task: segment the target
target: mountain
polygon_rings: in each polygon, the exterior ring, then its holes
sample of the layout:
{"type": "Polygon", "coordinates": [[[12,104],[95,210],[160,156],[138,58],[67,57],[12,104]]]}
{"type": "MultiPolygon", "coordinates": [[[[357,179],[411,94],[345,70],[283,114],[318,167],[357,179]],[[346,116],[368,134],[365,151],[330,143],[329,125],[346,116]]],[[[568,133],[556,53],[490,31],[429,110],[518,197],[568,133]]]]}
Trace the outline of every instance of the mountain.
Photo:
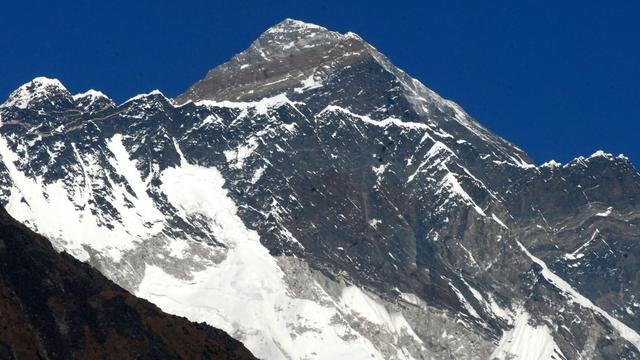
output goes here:
{"type": "Polygon", "coordinates": [[[640,359],[638,261],[640,254],[640,175],[627,158],[599,152],[563,165],[551,162],[536,167],[524,151],[486,129],[457,105],[441,97],[393,65],[387,58],[355,34],[340,34],[315,25],[288,19],[267,30],[246,50],[216,68],[172,101],[157,91],[137,96],[119,105],[97,91],[72,96],[59,81],[39,77],[17,89],[0,108],[0,201],[14,217],[50,238],[54,246],[95,267],[115,282],[168,312],[217,326],[243,342],[256,356],[271,359],[510,359],[640,359]]]}
{"type": "Polygon", "coordinates": [[[241,344],[222,331],[203,324],[194,324],[183,318],[165,314],[152,304],[135,297],[104,277],[99,272],[65,253],[57,253],[47,239],[33,232],[9,216],[4,209],[0,209],[0,310],[2,317],[0,328],[0,359],[66,359],[70,358],[93,359],[182,359],[191,358],[214,359],[254,359],[251,353],[241,344]]]}

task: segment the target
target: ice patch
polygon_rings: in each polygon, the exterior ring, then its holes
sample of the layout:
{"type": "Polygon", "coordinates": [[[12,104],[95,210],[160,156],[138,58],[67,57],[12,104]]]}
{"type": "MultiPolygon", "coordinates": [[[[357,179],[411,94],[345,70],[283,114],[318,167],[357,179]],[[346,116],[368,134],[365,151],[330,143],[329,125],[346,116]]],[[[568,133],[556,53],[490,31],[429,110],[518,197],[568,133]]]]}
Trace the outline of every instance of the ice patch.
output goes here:
{"type": "Polygon", "coordinates": [[[294,89],[295,93],[302,93],[308,90],[316,89],[322,87],[323,85],[321,80],[312,74],[308,77],[307,78],[302,80],[301,83],[302,86],[294,89]]]}
{"type": "Polygon", "coordinates": [[[266,169],[266,166],[262,166],[264,167],[261,167],[256,170],[255,171],[253,175],[252,174],[251,183],[253,184],[257,183],[260,178],[261,178],[263,174],[266,169]]]}
{"type": "Polygon", "coordinates": [[[370,219],[369,222],[368,222],[371,227],[376,228],[377,228],[378,225],[382,223],[383,222],[379,219],[370,219]]]}
{"type": "Polygon", "coordinates": [[[533,326],[529,324],[530,320],[528,312],[522,311],[516,318],[512,329],[504,333],[497,347],[490,356],[490,359],[503,360],[559,360],[565,358],[555,342],[551,334],[551,330],[545,325],[533,326]]]}
{"type": "Polygon", "coordinates": [[[240,169],[244,166],[244,162],[258,147],[258,142],[255,137],[251,137],[245,144],[239,146],[233,150],[228,150],[224,151],[227,162],[231,163],[234,168],[240,169]]]}
{"type": "Polygon", "coordinates": [[[609,216],[612,212],[613,208],[612,207],[608,207],[604,212],[601,212],[594,215],[596,216],[605,217],[609,216]]]}
{"type": "Polygon", "coordinates": [[[379,176],[383,175],[388,165],[389,164],[380,164],[382,165],[372,167],[372,171],[378,176],[379,176]]]}

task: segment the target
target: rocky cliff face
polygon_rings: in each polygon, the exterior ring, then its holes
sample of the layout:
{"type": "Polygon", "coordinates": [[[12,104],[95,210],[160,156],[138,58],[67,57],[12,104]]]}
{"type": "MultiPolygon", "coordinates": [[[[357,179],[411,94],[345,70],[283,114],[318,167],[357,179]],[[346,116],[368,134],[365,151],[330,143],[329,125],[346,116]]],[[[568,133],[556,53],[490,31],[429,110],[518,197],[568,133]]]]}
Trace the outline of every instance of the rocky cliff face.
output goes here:
{"type": "Polygon", "coordinates": [[[51,246],[48,240],[36,234],[10,217],[4,209],[0,209],[0,312],[2,316],[0,327],[0,358],[5,359],[135,359],[181,359],[192,358],[215,359],[254,359],[251,353],[241,344],[222,331],[203,324],[194,324],[185,319],[163,313],[155,306],[130,294],[107,279],[96,270],[64,253],[59,254],[51,246]]]}
{"type": "Polygon", "coordinates": [[[328,358],[449,359],[522,358],[559,359],[640,357],[638,281],[640,176],[626,158],[600,153],[562,165],[551,163],[536,167],[522,150],[484,128],[453,102],[445,100],[400,70],[357,35],[336,33],[315,25],[286,20],[266,31],[246,50],[212,71],[173,101],[156,92],[140,95],[118,106],[97,91],[73,96],[57,81],[38,78],[15,91],[0,109],[1,199],[11,214],[50,237],[54,245],[97,267],[111,279],[168,311],[219,326],[246,344],[259,358],[328,358]]]}

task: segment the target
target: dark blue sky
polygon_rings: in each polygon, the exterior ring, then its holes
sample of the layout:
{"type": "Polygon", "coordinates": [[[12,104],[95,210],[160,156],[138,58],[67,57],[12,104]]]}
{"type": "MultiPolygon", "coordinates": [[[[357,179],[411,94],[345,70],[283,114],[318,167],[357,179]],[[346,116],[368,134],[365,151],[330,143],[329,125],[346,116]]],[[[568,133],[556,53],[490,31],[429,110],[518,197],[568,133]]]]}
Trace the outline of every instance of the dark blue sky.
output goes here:
{"type": "Polygon", "coordinates": [[[599,149],[628,155],[636,164],[640,164],[640,90],[640,3],[636,1],[582,2],[546,1],[417,1],[413,2],[275,1],[81,1],[13,1],[3,4],[0,16],[0,97],[4,98],[16,87],[38,75],[59,78],[73,93],[93,88],[103,91],[119,102],[139,93],[158,88],[171,98],[205,75],[206,71],[244,49],[265,29],[287,17],[319,24],[339,32],[354,31],[383,52],[398,66],[442,95],[457,102],[488,128],[520,146],[538,162],[554,159],[564,162],[578,155],[588,155],[599,149]]]}

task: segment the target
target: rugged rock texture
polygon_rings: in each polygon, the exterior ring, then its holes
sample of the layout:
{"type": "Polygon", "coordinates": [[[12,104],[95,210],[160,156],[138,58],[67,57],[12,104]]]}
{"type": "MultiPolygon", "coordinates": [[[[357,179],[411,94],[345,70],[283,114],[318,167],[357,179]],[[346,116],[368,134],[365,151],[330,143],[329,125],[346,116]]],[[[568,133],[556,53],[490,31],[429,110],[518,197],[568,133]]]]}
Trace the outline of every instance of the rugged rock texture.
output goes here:
{"type": "Polygon", "coordinates": [[[239,342],[231,338],[224,332],[204,324],[194,324],[183,318],[165,314],[149,302],[135,297],[110,281],[96,270],[65,253],[57,253],[47,239],[33,232],[9,216],[4,209],[0,209],[0,326],[0,359],[174,359],[253,359],[252,354],[239,342]]]}
{"type": "Polygon", "coordinates": [[[97,91],[73,96],[57,81],[39,78],[17,89],[0,108],[0,199],[12,215],[51,238],[54,245],[93,265],[117,283],[169,311],[219,326],[247,345],[257,356],[273,359],[300,358],[477,359],[533,356],[542,359],[640,359],[638,279],[640,175],[627,159],[600,152],[564,165],[550,163],[536,167],[522,150],[484,128],[453,102],[445,100],[400,70],[355,34],[338,34],[318,26],[287,19],[266,31],[245,51],[210,72],[174,101],[157,92],[138,96],[118,106],[97,91]]]}

